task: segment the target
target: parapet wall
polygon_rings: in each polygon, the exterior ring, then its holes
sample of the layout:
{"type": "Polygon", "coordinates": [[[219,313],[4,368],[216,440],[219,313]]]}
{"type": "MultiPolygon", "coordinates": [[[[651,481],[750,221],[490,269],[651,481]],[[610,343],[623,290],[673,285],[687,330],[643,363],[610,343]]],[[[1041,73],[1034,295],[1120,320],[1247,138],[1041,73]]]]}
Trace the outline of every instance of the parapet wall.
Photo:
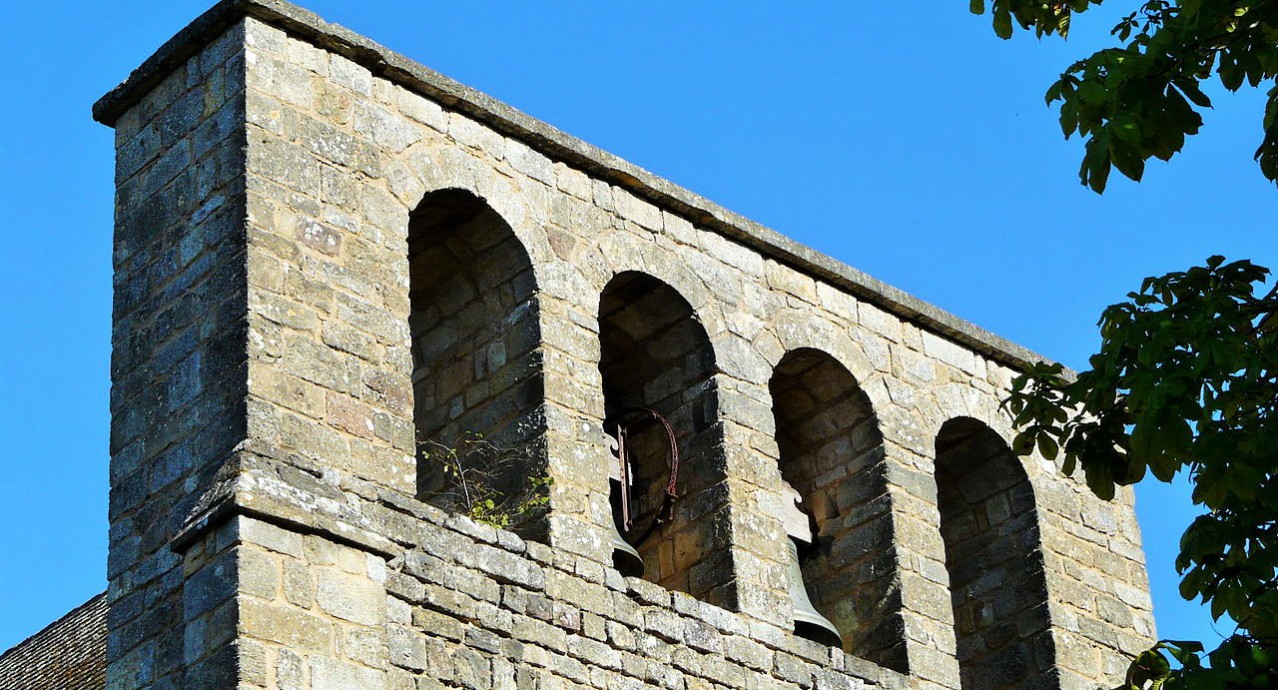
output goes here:
{"type": "MultiPolygon", "coordinates": [[[[793,687],[1088,688],[1117,681],[1129,655],[1154,635],[1131,493],[1104,504],[1043,459],[1010,454],[1011,425],[998,403],[1029,353],[833,262],[284,2],[227,0],[199,19],[94,110],[117,129],[116,323],[114,336],[109,687],[316,687],[624,687],[646,681],[666,687],[793,687]],[[613,568],[605,417],[632,405],[652,406],[671,421],[684,461],[670,522],[641,544],[649,581],[622,578],[613,568]],[[501,532],[427,505],[442,477],[421,442],[451,443],[469,431],[524,449],[502,480],[513,489],[541,477],[546,509],[501,532]],[[800,560],[815,607],[840,629],[844,651],[793,636],[786,532],[776,510],[786,499],[785,480],[801,494],[818,536],[800,560]]],[[[651,517],[663,461],[637,431],[640,521],[651,517]]]]}
{"type": "MultiPolygon", "coordinates": [[[[217,659],[235,628],[234,660],[210,667],[196,662],[181,687],[214,688],[217,667],[238,666],[240,687],[445,688],[505,689],[524,688],[901,688],[910,685],[904,676],[758,621],[753,621],[637,578],[627,578],[595,561],[557,550],[400,496],[383,493],[381,498],[361,500],[359,512],[370,520],[367,534],[391,535],[394,548],[379,539],[361,543],[362,530],[353,529],[344,540],[327,531],[298,531],[292,522],[273,524],[250,517],[232,517],[185,547],[187,568],[222,565],[226,578],[189,580],[184,598],[212,604],[190,627],[200,631],[200,639],[187,638],[187,653],[195,659],[217,659]],[[235,610],[236,621],[217,611],[235,610]]],[[[307,490],[294,484],[289,493],[295,500],[307,490]]]]}

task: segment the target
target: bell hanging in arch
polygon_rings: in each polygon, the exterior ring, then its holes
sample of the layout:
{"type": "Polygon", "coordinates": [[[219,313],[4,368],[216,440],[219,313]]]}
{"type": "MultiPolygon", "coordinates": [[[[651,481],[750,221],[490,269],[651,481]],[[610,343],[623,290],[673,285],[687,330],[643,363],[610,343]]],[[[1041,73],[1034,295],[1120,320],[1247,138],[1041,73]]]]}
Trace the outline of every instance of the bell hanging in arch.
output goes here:
{"type": "Polygon", "coordinates": [[[818,612],[812,604],[803,581],[795,539],[787,539],[789,559],[788,575],[789,593],[794,609],[794,630],[795,634],[825,645],[842,648],[843,642],[839,633],[832,623],[818,612]]]}
{"type": "Polygon", "coordinates": [[[627,542],[618,531],[615,520],[609,520],[609,537],[612,548],[613,566],[624,576],[642,577],[645,570],[645,565],[636,549],[627,542]]]}
{"type": "Polygon", "coordinates": [[[808,514],[798,507],[803,498],[793,486],[783,479],[781,483],[780,503],[777,507],[777,514],[787,535],[788,557],[787,575],[789,586],[789,594],[794,610],[794,634],[829,646],[842,647],[843,643],[839,633],[832,623],[818,612],[811,602],[804,583],[798,555],[797,542],[812,543],[814,536],[808,514]]]}
{"type": "MultiPolygon", "coordinates": [[[[660,421],[669,435],[673,456],[673,467],[677,467],[677,449],[671,428],[661,415],[647,408],[626,408],[606,419],[603,425],[605,444],[616,462],[609,465],[610,504],[620,512],[620,519],[630,529],[630,485],[632,475],[627,450],[627,427],[619,421],[619,417],[632,413],[641,412],[660,421]]],[[[613,566],[624,576],[642,577],[646,568],[638,551],[623,538],[617,527],[617,517],[609,521],[609,538],[612,549],[613,566]]]]}

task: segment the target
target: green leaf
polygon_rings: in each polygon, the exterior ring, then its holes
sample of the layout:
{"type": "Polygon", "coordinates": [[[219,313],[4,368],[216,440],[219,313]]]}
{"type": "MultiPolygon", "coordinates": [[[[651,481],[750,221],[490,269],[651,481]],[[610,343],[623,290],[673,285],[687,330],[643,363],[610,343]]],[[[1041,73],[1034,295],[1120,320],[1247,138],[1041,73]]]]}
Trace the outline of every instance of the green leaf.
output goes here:
{"type": "Polygon", "coordinates": [[[1047,433],[1040,433],[1037,440],[1037,444],[1040,454],[1048,460],[1054,461],[1058,454],[1059,447],[1056,441],[1047,433]]]}
{"type": "Polygon", "coordinates": [[[1062,473],[1066,476],[1072,476],[1076,469],[1076,457],[1072,454],[1067,454],[1062,467],[1062,473]]]}
{"type": "Polygon", "coordinates": [[[1182,598],[1187,601],[1193,601],[1198,595],[1200,591],[1199,580],[1201,579],[1197,576],[1201,573],[1196,569],[1190,571],[1182,580],[1179,584],[1178,591],[1182,598]]]}
{"type": "Polygon", "coordinates": [[[1162,644],[1175,659],[1184,666],[1195,665],[1198,661],[1197,654],[1203,652],[1203,647],[1202,643],[1194,641],[1175,641],[1167,640],[1162,644]]]}
{"type": "Polygon", "coordinates": [[[1192,80],[1178,80],[1174,83],[1184,96],[1196,105],[1205,108],[1212,108],[1211,100],[1201,91],[1196,81],[1192,80]]]}
{"type": "Polygon", "coordinates": [[[1114,133],[1119,140],[1133,144],[1139,144],[1142,140],[1142,134],[1135,120],[1125,118],[1121,120],[1115,120],[1112,125],[1114,133]]]}
{"type": "Polygon", "coordinates": [[[1066,139],[1073,135],[1078,129],[1078,122],[1077,105],[1072,99],[1066,98],[1061,105],[1059,120],[1062,131],[1066,139]]]}
{"type": "MultiPolygon", "coordinates": [[[[1142,179],[1145,164],[1145,160],[1135,147],[1117,142],[1110,149],[1110,158],[1117,169],[1128,178],[1138,182],[1142,179]]],[[[1100,189],[1093,187],[1094,191],[1103,191],[1104,187],[1103,180],[1100,189]]],[[[1133,135],[1137,137],[1136,141],[1139,142],[1139,132],[1133,135]]]]}
{"type": "Polygon", "coordinates": [[[1089,470],[1086,475],[1086,482],[1089,488],[1098,498],[1107,501],[1112,500],[1115,494],[1115,485],[1112,479],[1112,475],[1107,467],[1102,465],[1089,470]]]}
{"type": "Polygon", "coordinates": [[[1017,455],[1024,456],[1029,455],[1035,447],[1036,435],[1032,430],[1027,430],[1020,433],[1014,438],[1012,446],[1013,450],[1017,455]]]}
{"type": "Polygon", "coordinates": [[[1108,153],[1100,151],[1092,151],[1095,138],[1088,145],[1088,152],[1085,156],[1080,171],[1081,182],[1097,193],[1103,193],[1111,167],[1108,153]]]}
{"type": "Polygon", "coordinates": [[[1062,82],[1059,80],[1053,83],[1045,93],[1044,98],[1047,105],[1049,106],[1054,102],[1063,98],[1062,90],[1063,86],[1062,82]]]}
{"type": "Polygon", "coordinates": [[[998,37],[1006,40],[1011,38],[1013,32],[1012,19],[1011,14],[1005,3],[996,3],[993,14],[993,27],[995,32],[998,37]]]}

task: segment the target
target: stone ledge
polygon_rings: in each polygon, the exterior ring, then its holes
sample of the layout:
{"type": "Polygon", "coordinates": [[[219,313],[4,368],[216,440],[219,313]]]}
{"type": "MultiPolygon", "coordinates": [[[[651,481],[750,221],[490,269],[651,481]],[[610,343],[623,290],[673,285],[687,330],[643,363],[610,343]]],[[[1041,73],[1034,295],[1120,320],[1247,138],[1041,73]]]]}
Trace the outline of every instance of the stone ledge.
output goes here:
{"type": "Polygon", "coordinates": [[[735,240],[767,256],[838,287],[897,316],[960,343],[993,360],[1021,370],[1045,358],[1033,352],[767,228],[607,152],[563,132],[481,92],[461,84],[341,26],[329,23],[310,11],[280,0],[222,0],[169,40],[124,81],[100,99],[92,108],[95,120],[110,126],[174,69],[245,16],[257,19],[361,64],[376,75],[420,93],[538,151],[624,189],[678,215],[735,240]]]}
{"type": "Polygon", "coordinates": [[[279,471],[285,464],[245,449],[237,449],[219,471],[220,479],[205,491],[195,511],[169,542],[169,549],[181,554],[193,543],[234,516],[241,515],[305,534],[320,534],[333,541],[388,558],[395,556],[401,550],[395,542],[382,535],[382,525],[369,524],[370,517],[362,510],[351,510],[346,502],[352,495],[319,481],[304,486],[281,475],[279,471]]]}

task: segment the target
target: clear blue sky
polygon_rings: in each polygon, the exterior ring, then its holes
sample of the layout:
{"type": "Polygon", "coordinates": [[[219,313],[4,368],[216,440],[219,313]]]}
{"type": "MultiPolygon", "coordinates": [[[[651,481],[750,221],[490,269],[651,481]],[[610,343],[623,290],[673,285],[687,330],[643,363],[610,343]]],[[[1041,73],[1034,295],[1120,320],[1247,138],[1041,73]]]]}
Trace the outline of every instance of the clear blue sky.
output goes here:
{"type": "MultiPolygon", "coordinates": [[[[1262,100],[1257,92],[1221,96],[1203,131],[1171,165],[1152,164],[1140,185],[1116,177],[1103,198],[1077,185],[1078,141],[1065,142],[1041,95],[1061,68],[1103,41],[1109,20],[1083,16],[1070,43],[996,40],[986,18],[970,17],[963,0],[921,3],[502,2],[472,3],[312,0],[307,7],[465,83],[973,322],[1071,366],[1082,366],[1096,343],[1095,318],[1146,276],[1189,266],[1215,252],[1278,267],[1278,190],[1261,179],[1250,155],[1259,141],[1262,100]]],[[[6,649],[105,587],[113,133],[90,120],[89,106],[212,1],[67,2],[0,2],[0,63],[3,244],[0,254],[0,463],[0,650],[6,649]]],[[[1184,490],[1144,486],[1139,505],[1162,635],[1212,639],[1206,612],[1179,600],[1172,564],[1177,537],[1191,516],[1184,490]]]]}

